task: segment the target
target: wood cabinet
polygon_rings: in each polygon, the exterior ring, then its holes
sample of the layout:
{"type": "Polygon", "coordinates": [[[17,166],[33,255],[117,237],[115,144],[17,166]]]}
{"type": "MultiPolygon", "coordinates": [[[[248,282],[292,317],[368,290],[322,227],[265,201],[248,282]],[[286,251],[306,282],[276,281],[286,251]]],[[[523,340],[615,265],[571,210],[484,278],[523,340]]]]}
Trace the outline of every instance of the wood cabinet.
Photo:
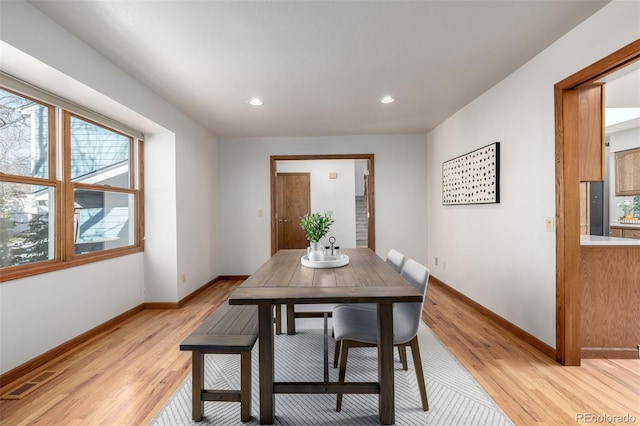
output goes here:
{"type": "Polygon", "coordinates": [[[640,246],[620,247],[586,247],[581,247],[580,275],[581,292],[581,345],[583,358],[638,358],[638,344],[640,340],[640,308],[640,287],[637,280],[640,275],[640,246]]]}
{"type": "Polygon", "coordinates": [[[636,239],[640,239],[640,227],[636,228],[625,227],[611,226],[610,231],[610,236],[613,237],[625,238],[636,239]]]}
{"type": "Polygon", "coordinates": [[[636,227],[620,226],[611,226],[611,228],[609,231],[609,237],[628,238],[632,238],[640,241],[640,226],[636,227]]]}
{"type": "Polygon", "coordinates": [[[596,84],[578,88],[578,133],[579,155],[579,179],[581,182],[592,181],[600,181],[604,180],[604,106],[603,84],[596,84]]]}
{"type": "Polygon", "coordinates": [[[640,148],[635,148],[630,150],[620,151],[615,153],[615,188],[616,196],[640,195],[640,148]]]}

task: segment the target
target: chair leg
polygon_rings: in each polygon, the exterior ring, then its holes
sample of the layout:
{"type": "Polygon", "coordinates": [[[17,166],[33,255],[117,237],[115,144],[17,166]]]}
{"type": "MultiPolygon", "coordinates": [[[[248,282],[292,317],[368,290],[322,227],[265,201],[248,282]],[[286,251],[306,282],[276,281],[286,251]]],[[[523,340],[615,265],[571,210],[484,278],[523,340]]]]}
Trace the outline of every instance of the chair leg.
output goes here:
{"type": "Polygon", "coordinates": [[[338,367],[338,363],[340,354],[341,346],[342,341],[336,340],[334,352],[334,358],[333,367],[336,368],[338,367]]]}
{"type": "Polygon", "coordinates": [[[408,366],[406,350],[406,346],[404,345],[398,345],[398,350],[400,359],[402,364],[403,370],[407,371],[408,370],[408,366]]]}
{"type": "Polygon", "coordinates": [[[280,304],[276,304],[274,305],[275,309],[275,315],[274,319],[275,325],[275,331],[278,336],[282,333],[282,309],[280,304]]]}
{"type": "MultiPolygon", "coordinates": [[[[338,383],[344,383],[345,379],[347,361],[349,346],[349,340],[343,340],[341,346],[341,356],[338,383]]],[[[343,394],[337,394],[336,411],[339,412],[341,411],[342,404],[342,400],[343,394]]]]}
{"type": "Polygon", "coordinates": [[[428,411],[429,409],[426,387],[422,365],[420,352],[418,342],[417,336],[415,336],[410,342],[414,365],[415,370],[420,393],[422,402],[422,406],[424,411],[428,411]]]}

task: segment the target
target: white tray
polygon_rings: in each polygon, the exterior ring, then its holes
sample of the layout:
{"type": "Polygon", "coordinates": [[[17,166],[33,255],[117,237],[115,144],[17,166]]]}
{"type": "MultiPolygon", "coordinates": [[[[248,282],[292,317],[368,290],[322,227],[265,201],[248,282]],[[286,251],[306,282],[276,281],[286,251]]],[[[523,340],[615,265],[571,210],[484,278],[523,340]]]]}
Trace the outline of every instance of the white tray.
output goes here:
{"type": "Polygon", "coordinates": [[[336,257],[334,256],[325,256],[324,260],[320,261],[310,261],[307,254],[301,257],[301,261],[302,265],[307,267],[314,268],[335,268],[344,266],[349,263],[349,258],[346,254],[342,254],[336,257]]]}

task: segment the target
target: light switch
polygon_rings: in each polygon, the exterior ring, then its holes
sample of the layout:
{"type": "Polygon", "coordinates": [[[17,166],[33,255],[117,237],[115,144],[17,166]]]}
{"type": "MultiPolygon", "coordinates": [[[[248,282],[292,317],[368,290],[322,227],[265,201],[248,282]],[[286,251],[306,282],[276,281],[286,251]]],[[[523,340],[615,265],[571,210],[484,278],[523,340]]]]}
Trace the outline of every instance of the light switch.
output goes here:
{"type": "Polygon", "coordinates": [[[546,217],[545,220],[545,228],[546,232],[554,232],[554,221],[552,217],[546,217]]]}
{"type": "Polygon", "coordinates": [[[263,211],[262,209],[258,209],[258,217],[262,217],[263,215],[263,211]]]}

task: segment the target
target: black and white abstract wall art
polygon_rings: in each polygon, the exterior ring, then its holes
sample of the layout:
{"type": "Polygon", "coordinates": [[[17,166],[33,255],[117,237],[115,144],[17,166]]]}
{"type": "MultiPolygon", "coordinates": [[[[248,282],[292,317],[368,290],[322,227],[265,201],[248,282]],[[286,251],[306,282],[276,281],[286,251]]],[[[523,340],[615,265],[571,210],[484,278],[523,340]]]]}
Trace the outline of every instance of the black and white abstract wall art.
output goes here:
{"type": "Polygon", "coordinates": [[[442,187],[443,205],[478,204],[500,203],[499,180],[500,160],[500,141],[489,145],[447,161],[443,163],[442,174],[442,187]]]}

